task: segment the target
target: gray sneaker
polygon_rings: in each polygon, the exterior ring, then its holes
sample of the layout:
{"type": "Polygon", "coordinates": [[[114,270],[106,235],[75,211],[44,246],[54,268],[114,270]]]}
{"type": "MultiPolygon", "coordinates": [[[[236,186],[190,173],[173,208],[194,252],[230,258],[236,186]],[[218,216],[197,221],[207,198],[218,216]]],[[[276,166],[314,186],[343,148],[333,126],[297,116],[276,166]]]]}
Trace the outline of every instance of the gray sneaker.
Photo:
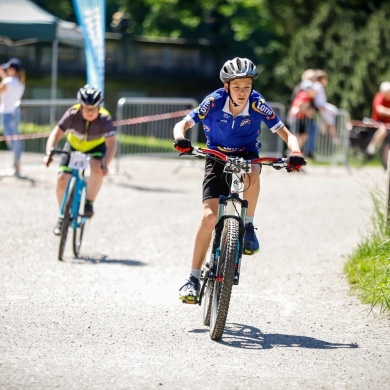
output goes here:
{"type": "Polygon", "coordinates": [[[179,293],[179,298],[183,303],[192,304],[196,304],[199,296],[200,290],[200,280],[193,276],[190,276],[190,277],[184,285],[180,288],[179,293]]]}

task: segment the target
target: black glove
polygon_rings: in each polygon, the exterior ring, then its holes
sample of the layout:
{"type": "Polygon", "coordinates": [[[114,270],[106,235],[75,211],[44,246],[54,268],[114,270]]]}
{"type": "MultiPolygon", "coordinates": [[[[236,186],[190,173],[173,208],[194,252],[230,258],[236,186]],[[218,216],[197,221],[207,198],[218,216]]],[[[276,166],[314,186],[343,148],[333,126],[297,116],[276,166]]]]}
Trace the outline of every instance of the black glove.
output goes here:
{"type": "Polygon", "coordinates": [[[181,152],[182,153],[188,153],[192,151],[192,145],[190,140],[183,138],[178,138],[176,139],[175,139],[173,144],[177,151],[181,152]]]}
{"type": "Polygon", "coordinates": [[[303,166],[301,165],[306,165],[307,163],[302,154],[303,153],[297,152],[292,152],[288,158],[286,159],[286,163],[291,166],[292,169],[291,170],[287,170],[290,172],[294,170],[298,170],[303,166]]]}

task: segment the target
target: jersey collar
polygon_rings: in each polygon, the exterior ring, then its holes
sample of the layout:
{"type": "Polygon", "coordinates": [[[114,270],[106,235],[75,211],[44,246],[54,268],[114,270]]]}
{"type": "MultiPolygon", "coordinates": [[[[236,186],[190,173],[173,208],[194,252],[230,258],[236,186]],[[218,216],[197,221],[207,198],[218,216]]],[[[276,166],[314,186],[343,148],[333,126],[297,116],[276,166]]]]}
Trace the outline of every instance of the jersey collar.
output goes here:
{"type": "MultiPolygon", "coordinates": [[[[237,116],[248,116],[249,114],[249,98],[244,108],[243,109],[237,116]]],[[[228,96],[225,102],[224,106],[222,110],[223,111],[233,116],[229,108],[229,98],[228,96]]]]}

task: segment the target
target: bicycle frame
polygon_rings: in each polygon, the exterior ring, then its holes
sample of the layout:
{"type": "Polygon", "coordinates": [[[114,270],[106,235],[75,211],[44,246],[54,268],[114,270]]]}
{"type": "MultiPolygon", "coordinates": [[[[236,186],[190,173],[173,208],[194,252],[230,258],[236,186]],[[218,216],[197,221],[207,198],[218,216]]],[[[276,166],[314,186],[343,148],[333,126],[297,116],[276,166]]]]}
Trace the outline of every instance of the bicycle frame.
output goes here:
{"type": "Polygon", "coordinates": [[[82,199],[81,198],[82,192],[84,188],[86,189],[87,185],[84,176],[84,171],[82,170],[73,169],[69,180],[62,200],[59,214],[62,219],[64,216],[65,205],[68,198],[71,186],[74,180],[74,196],[72,204],[71,213],[72,216],[70,226],[74,229],[76,229],[86,222],[87,218],[83,215],[79,221],[77,220],[77,216],[79,212],[79,206],[82,199]]]}
{"type": "Polygon", "coordinates": [[[248,202],[240,197],[240,193],[243,185],[243,175],[251,171],[250,163],[236,157],[234,158],[228,157],[223,171],[231,176],[230,193],[227,197],[222,195],[219,198],[219,204],[217,216],[217,222],[215,228],[214,239],[210,264],[209,275],[210,280],[214,280],[217,276],[216,274],[217,262],[219,257],[220,251],[219,245],[225,219],[229,218],[233,218],[237,220],[239,224],[239,241],[236,253],[234,280],[234,284],[238,285],[241,265],[242,252],[248,202]]]}
{"type": "Polygon", "coordinates": [[[70,157],[69,165],[71,177],[70,177],[63,196],[60,207],[59,217],[62,221],[62,229],[59,247],[58,259],[62,261],[69,227],[71,227],[73,231],[73,253],[78,258],[85,226],[87,219],[83,211],[86,198],[87,187],[87,183],[84,176],[85,170],[88,165],[88,161],[91,157],[90,155],[79,152],[72,152],[59,149],[54,149],[51,151],[50,158],[55,154],[68,154],[70,157]]]}

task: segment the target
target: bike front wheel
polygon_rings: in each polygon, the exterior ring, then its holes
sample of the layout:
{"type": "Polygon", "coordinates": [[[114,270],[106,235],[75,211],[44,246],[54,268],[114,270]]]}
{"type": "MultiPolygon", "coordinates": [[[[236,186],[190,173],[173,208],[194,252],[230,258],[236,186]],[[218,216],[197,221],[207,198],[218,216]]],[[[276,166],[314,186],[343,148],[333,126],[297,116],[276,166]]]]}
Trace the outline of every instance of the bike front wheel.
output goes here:
{"type": "Polygon", "coordinates": [[[76,220],[76,227],[73,232],[73,252],[76,258],[79,258],[80,250],[84,233],[86,219],[84,215],[84,210],[86,195],[86,189],[84,186],[81,191],[80,198],[78,202],[77,211],[77,216],[75,216],[76,220]]]}
{"type": "Polygon", "coordinates": [[[71,177],[69,184],[68,196],[66,200],[63,219],[62,222],[62,229],[58,253],[58,260],[63,260],[63,255],[67,238],[69,226],[72,219],[71,212],[72,214],[72,205],[74,196],[75,186],[75,178],[71,177]]]}
{"type": "Polygon", "coordinates": [[[239,245],[239,221],[233,218],[228,218],[224,221],[224,225],[221,237],[220,254],[218,261],[216,279],[212,283],[212,304],[210,320],[210,336],[212,340],[218,340],[222,337],[227,317],[233,284],[235,261],[239,245]]]}

